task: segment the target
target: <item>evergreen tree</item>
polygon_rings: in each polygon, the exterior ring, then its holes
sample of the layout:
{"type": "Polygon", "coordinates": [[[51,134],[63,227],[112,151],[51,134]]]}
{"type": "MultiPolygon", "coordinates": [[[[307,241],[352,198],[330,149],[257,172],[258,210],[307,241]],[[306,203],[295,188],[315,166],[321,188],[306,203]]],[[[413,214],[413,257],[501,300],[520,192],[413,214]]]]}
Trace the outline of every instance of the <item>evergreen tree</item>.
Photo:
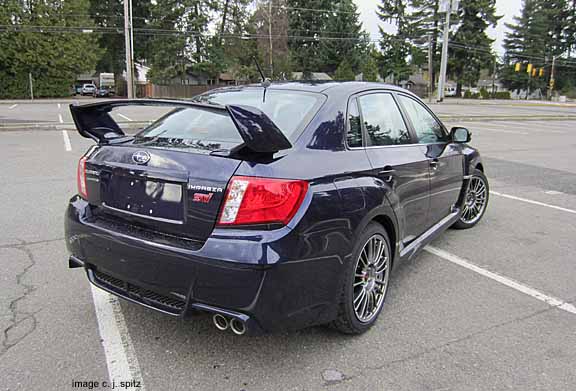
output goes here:
{"type": "Polygon", "coordinates": [[[362,64],[361,69],[363,80],[366,81],[374,82],[378,81],[378,69],[377,64],[375,59],[376,57],[375,53],[371,53],[367,56],[362,64]]]}
{"type": "Polygon", "coordinates": [[[289,27],[288,16],[288,11],[285,7],[288,0],[266,0],[259,3],[250,25],[255,27],[257,37],[257,47],[261,62],[265,72],[270,77],[277,79],[290,79],[293,71],[288,42],[288,31],[289,27]],[[269,38],[270,28],[272,37],[272,52],[270,52],[270,40],[269,38]],[[273,74],[270,76],[270,58],[272,58],[272,68],[273,74]]]}
{"type": "Polygon", "coordinates": [[[213,21],[212,16],[220,3],[212,0],[157,0],[151,8],[151,27],[160,31],[151,38],[149,45],[149,62],[151,69],[149,75],[154,82],[163,83],[177,77],[185,76],[189,72],[202,73],[213,78],[226,67],[222,62],[222,52],[218,47],[218,37],[212,37],[208,30],[209,24],[213,21]]]}
{"type": "Polygon", "coordinates": [[[288,44],[292,58],[298,71],[303,71],[305,79],[309,77],[311,72],[316,72],[321,65],[320,48],[321,42],[319,38],[323,32],[327,31],[326,27],[333,5],[333,1],[329,0],[287,0],[289,29],[288,32],[289,39],[288,44]],[[327,10],[325,11],[316,11],[318,10],[327,10]]]}
{"type": "Polygon", "coordinates": [[[31,74],[34,82],[34,93],[35,97],[52,96],[70,96],[77,74],[92,70],[99,53],[94,34],[83,34],[82,30],[93,25],[92,21],[87,15],[89,6],[87,0],[63,0],[59,1],[29,0],[24,7],[21,1],[13,0],[4,0],[0,9],[0,25],[6,26],[0,34],[0,98],[21,98],[29,96],[29,74],[31,74]]]}
{"type": "MultiPolygon", "coordinates": [[[[121,75],[126,69],[124,26],[124,0],[90,0],[90,7],[89,11],[96,25],[101,28],[109,30],[109,32],[100,36],[98,44],[103,49],[102,54],[96,65],[96,70],[100,72],[111,72],[117,75],[121,75]]],[[[133,29],[138,29],[147,28],[147,24],[149,23],[151,0],[132,0],[132,17],[133,29]]],[[[134,40],[134,62],[139,63],[145,62],[148,54],[147,46],[151,35],[144,35],[136,33],[134,40]]]]}
{"type": "Polygon", "coordinates": [[[257,35],[257,31],[254,25],[253,15],[248,8],[252,0],[226,0],[220,12],[221,17],[220,24],[219,49],[221,52],[221,60],[222,64],[221,68],[225,71],[230,71],[237,80],[255,80],[257,77],[257,71],[253,59],[258,53],[257,41],[252,39],[242,39],[242,37],[247,36],[257,35]]]}
{"type": "Polygon", "coordinates": [[[343,58],[347,58],[353,69],[359,69],[361,54],[361,46],[363,39],[361,22],[359,20],[359,14],[356,6],[352,0],[338,0],[333,3],[334,13],[329,14],[322,37],[326,38],[320,42],[319,48],[320,62],[321,66],[318,70],[326,73],[333,74],[341,62],[343,58]],[[337,38],[332,40],[329,38],[337,38]]]}
{"type": "Polygon", "coordinates": [[[349,61],[345,58],[345,59],[341,61],[335,72],[334,77],[335,80],[344,81],[348,81],[353,80],[355,79],[355,75],[351,65],[349,61]]]}
{"type": "Polygon", "coordinates": [[[406,0],[382,0],[378,7],[377,14],[380,20],[391,23],[395,26],[396,30],[395,34],[388,33],[380,27],[381,40],[380,45],[382,53],[380,65],[381,73],[384,77],[392,76],[394,84],[409,78],[410,72],[408,61],[412,48],[410,42],[411,36],[411,26],[407,4],[406,0]]]}
{"type": "MultiPolygon", "coordinates": [[[[502,80],[510,89],[526,89],[530,83],[530,89],[546,87],[549,75],[549,68],[553,57],[568,54],[572,45],[571,31],[574,27],[571,22],[572,5],[565,0],[524,0],[521,16],[515,17],[515,23],[506,25],[509,30],[504,41],[504,47],[506,51],[505,58],[506,65],[503,72],[502,80]],[[531,63],[533,67],[546,69],[546,77],[530,77],[526,71],[527,64],[531,63]],[[517,63],[521,64],[522,72],[515,72],[514,68],[517,63]]],[[[570,78],[562,78],[562,70],[558,68],[556,78],[560,88],[570,78]]]]}
{"type": "Polygon", "coordinates": [[[434,90],[435,79],[440,67],[440,59],[441,57],[439,40],[442,34],[443,20],[443,14],[439,13],[440,0],[410,0],[410,8],[412,11],[408,18],[410,25],[412,47],[411,54],[413,59],[412,63],[419,66],[427,65],[428,59],[428,35],[431,39],[433,63],[432,76],[432,87],[434,90]]]}
{"type": "Polygon", "coordinates": [[[462,0],[458,11],[459,25],[455,33],[451,38],[454,44],[453,46],[449,46],[449,72],[455,79],[457,83],[456,95],[460,95],[462,90],[462,85],[475,85],[480,77],[480,70],[493,62],[493,55],[491,52],[491,45],[493,40],[488,37],[485,30],[490,26],[496,27],[497,21],[502,17],[496,15],[495,0],[462,0]]]}

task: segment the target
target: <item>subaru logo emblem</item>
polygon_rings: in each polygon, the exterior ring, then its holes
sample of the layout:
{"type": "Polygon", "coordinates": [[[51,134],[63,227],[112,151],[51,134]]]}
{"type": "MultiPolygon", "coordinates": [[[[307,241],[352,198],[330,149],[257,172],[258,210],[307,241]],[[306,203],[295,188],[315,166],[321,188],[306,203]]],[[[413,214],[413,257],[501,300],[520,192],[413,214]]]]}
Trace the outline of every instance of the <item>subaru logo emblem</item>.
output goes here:
{"type": "Polygon", "coordinates": [[[136,163],[142,165],[148,163],[151,158],[150,154],[148,152],[144,151],[137,151],[132,154],[132,160],[136,163]]]}

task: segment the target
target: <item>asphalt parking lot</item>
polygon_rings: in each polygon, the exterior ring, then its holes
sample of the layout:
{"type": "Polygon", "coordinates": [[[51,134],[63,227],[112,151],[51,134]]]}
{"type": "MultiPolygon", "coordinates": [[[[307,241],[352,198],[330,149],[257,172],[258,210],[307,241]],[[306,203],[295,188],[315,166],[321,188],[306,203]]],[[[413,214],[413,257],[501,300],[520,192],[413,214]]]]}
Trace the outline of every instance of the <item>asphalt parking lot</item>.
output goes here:
{"type": "MultiPolygon", "coordinates": [[[[0,104],[0,154],[2,161],[0,203],[0,260],[2,267],[0,282],[0,390],[74,390],[73,382],[108,381],[109,375],[125,381],[137,380],[146,390],[526,390],[575,390],[576,382],[576,107],[568,105],[500,104],[445,104],[432,106],[449,124],[468,127],[473,133],[472,144],[480,149],[492,190],[485,219],[472,230],[446,232],[421,255],[397,268],[379,323],[363,336],[347,337],[322,327],[259,337],[241,337],[215,329],[208,315],[180,321],[119,300],[91,288],[82,271],[68,269],[62,221],[67,200],[76,192],[76,161],[92,143],[73,131],[66,101],[56,102],[0,104]]],[[[126,126],[138,126],[162,114],[162,110],[122,109],[116,115],[126,126]]]]}

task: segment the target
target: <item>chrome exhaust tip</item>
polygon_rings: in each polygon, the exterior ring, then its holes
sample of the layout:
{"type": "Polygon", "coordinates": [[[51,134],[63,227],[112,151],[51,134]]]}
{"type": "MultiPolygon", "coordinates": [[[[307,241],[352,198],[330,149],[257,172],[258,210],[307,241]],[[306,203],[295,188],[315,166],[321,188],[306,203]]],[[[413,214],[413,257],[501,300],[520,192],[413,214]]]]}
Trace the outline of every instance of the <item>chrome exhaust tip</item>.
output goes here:
{"type": "Polygon", "coordinates": [[[230,322],[230,327],[233,332],[237,335],[241,335],[245,334],[246,330],[246,327],[245,322],[235,318],[232,318],[230,322]]]}
{"type": "Polygon", "coordinates": [[[215,314],[212,319],[214,324],[216,328],[222,331],[223,331],[227,330],[230,324],[227,318],[220,314],[215,314]]]}

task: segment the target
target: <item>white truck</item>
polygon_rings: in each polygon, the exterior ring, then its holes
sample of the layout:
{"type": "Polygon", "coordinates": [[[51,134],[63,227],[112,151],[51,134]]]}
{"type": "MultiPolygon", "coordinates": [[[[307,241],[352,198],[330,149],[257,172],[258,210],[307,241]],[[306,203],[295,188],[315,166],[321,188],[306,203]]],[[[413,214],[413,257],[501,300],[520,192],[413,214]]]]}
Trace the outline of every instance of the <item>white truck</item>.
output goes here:
{"type": "Polygon", "coordinates": [[[114,73],[99,73],[99,86],[98,91],[96,95],[100,97],[105,97],[111,96],[115,94],[115,82],[114,73]]]}

